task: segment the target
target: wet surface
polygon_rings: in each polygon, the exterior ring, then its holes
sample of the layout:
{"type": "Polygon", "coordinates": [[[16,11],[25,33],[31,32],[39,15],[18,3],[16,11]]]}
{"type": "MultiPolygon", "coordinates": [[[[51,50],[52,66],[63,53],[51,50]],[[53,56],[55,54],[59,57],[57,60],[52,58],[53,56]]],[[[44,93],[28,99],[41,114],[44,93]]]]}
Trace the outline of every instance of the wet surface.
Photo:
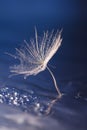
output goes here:
{"type": "Polygon", "coordinates": [[[38,94],[33,91],[35,90],[29,90],[28,88],[28,91],[19,89],[18,88],[14,88],[10,86],[6,87],[6,86],[0,88],[0,95],[1,111],[2,111],[0,114],[3,124],[4,125],[0,124],[0,128],[7,130],[10,128],[13,128],[13,130],[28,129],[32,130],[43,129],[47,130],[48,128],[51,129],[55,128],[55,130],[59,129],[58,128],[62,130],[74,130],[72,129],[78,130],[76,129],[82,130],[86,130],[87,110],[87,98],[86,91],[84,94],[84,91],[80,91],[81,84],[76,82],[72,83],[68,83],[66,89],[68,88],[69,92],[64,92],[64,95],[59,99],[57,98],[57,94],[55,97],[55,92],[53,93],[45,91],[41,93],[42,89],[39,88],[38,94]],[[50,121],[52,121],[52,124],[49,126],[50,121]],[[9,125],[5,126],[5,124],[6,123],[9,125]],[[12,111],[11,112],[11,113],[8,112],[12,111]],[[27,124],[26,126],[24,125],[27,124]],[[10,123],[9,121],[10,119],[10,123]],[[33,121],[33,125],[32,123],[33,121]]]}

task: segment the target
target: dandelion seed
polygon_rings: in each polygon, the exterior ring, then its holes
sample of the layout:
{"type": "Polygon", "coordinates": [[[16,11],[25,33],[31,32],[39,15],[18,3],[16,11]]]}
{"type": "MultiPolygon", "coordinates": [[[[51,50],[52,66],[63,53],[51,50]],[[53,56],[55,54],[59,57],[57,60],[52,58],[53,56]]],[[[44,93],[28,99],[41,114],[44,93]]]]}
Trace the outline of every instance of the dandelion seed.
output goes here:
{"type": "Polygon", "coordinates": [[[56,80],[52,72],[47,65],[49,61],[57,51],[61,44],[62,40],[61,36],[61,32],[58,32],[54,34],[54,31],[52,31],[50,35],[48,32],[49,31],[45,32],[44,33],[42,38],[38,37],[36,28],[35,31],[35,39],[31,40],[30,41],[29,45],[25,39],[24,42],[25,43],[23,47],[24,48],[17,49],[16,47],[16,55],[9,54],[16,59],[18,59],[20,63],[17,65],[11,66],[10,68],[10,72],[12,72],[14,76],[15,75],[20,75],[18,74],[24,75],[24,79],[25,78],[28,76],[32,75],[36,75],[42,71],[44,71],[47,67],[47,69],[50,73],[53,79],[55,87],[58,93],[58,94],[60,98],[62,94],[61,93],[57,85],[56,80]]]}

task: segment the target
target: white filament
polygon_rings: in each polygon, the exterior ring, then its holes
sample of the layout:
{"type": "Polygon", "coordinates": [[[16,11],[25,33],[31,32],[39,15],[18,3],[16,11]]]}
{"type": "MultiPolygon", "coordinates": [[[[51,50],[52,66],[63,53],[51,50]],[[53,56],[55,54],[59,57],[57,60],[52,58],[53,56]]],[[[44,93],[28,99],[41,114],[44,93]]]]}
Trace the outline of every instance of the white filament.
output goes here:
{"type": "Polygon", "coordinates": [[[26,78],[26,77],[31,75],[35,75],[42,71],[43,71],[47,68],[51,75],[53,79],[55,87],[60,97],[61,97],[61,93],[58,87],[54,76],[50,69],[47,66],[47,65],[49,61],[57,51],[60,46],[62,41],[61,34],[61,33],[57,31],[58,32],[54,35],[53,36],[54,32],[53,30],[51,34],[47,33],[49,32],[44,32],[44,34],[42,38],[39,38],[37,34],[37,30],[35,28],[35,40],[30,40],[30,41],[29,45],[25,39],[24,42],[25,44],[23,48],[17,49],[16,47],[16,55],[12,55],[12,57],[16,57],[16,59],[18,59],[20,63],[17,65],[12,66],[11,65],[10,70],[13,74],[11,75],[17,75],[21,74],[25,76],[23,77],[26,78]]]}

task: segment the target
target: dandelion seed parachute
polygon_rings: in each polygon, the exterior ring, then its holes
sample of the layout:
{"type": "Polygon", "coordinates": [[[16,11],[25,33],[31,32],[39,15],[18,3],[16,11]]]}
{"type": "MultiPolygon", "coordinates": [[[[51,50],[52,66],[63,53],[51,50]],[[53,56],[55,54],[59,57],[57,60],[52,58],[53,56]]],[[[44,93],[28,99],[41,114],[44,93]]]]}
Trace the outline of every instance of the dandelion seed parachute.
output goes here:
{"type": "Polygon", "coordinates": [[[49,61],[57,51],[61,44],[62,40],[61,36],[61,32],[56,31],[55,35],[53,30],[50,35],[48,32],[49,31],[45,32],[44,33],[42,38],[38,37],[36,28],[35,30],[35,39],[30,40],[30,43],[26,43],[28,42],[25,40],[24,41],[25,44],[24,44],[23,48],[17,49],[16,47],[16,53],[15,55],[9,54],[14,58],[19,60],[20,64],[16,65],[10,67],[10,72],[14,73],[11,75],[20,75],[18,74],[24,75],[24,79],[25,78],[28,76],[32,75],[36,75],[40,72],[45,70],[47,68],[51,75],[53,79],[55,87],[58,93],[58,94],[60,98],[62,94],[61,93],[57,85],[56,80],[52,72],[47,65],[49,61]]]}

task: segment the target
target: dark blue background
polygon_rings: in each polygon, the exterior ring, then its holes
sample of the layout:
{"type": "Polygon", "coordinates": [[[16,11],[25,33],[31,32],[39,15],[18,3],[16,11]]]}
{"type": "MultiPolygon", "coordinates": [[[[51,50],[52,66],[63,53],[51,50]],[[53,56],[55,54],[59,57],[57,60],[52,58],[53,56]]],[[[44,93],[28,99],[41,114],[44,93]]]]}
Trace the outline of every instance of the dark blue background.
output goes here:
{"type": "MultiPolygon", "coordinates": [[[[0,62],[2,63],[5,58],[5,64],[10,63],[10,59],[4,55],[5,50],[6,51],[11,53],[15,53],[15,49],[14,48],[20,46],[18,45],[22,44],[24,39],[28,40],[29,42],[29,38],[34,37],[34,29],[35,25],[37,27],[38,35],[42,36],[43,32],[47,30],[51,31],[53,29],[57,30],[62,28],[63,30],[62,34],[63,40],[62,45],[59,50],[54,57],[51,64],[55,66],[56,66],[57,70],[58,71],[52,70],[56,72],[53,73],[58,73],[58,79],[66,79],[68,78],[69,80],[81,78],[81,79],[87,76],[87,67],[86,69],[87,63],[87,13],[87,5],[85,0],[81,1],[81,0],[34,0],[10,0],[6,1],[4,0],[0,0],[0,56],[0,62]]],[[[1,69],[2,74],[4,70],[1,66],[1,69]]]]}

